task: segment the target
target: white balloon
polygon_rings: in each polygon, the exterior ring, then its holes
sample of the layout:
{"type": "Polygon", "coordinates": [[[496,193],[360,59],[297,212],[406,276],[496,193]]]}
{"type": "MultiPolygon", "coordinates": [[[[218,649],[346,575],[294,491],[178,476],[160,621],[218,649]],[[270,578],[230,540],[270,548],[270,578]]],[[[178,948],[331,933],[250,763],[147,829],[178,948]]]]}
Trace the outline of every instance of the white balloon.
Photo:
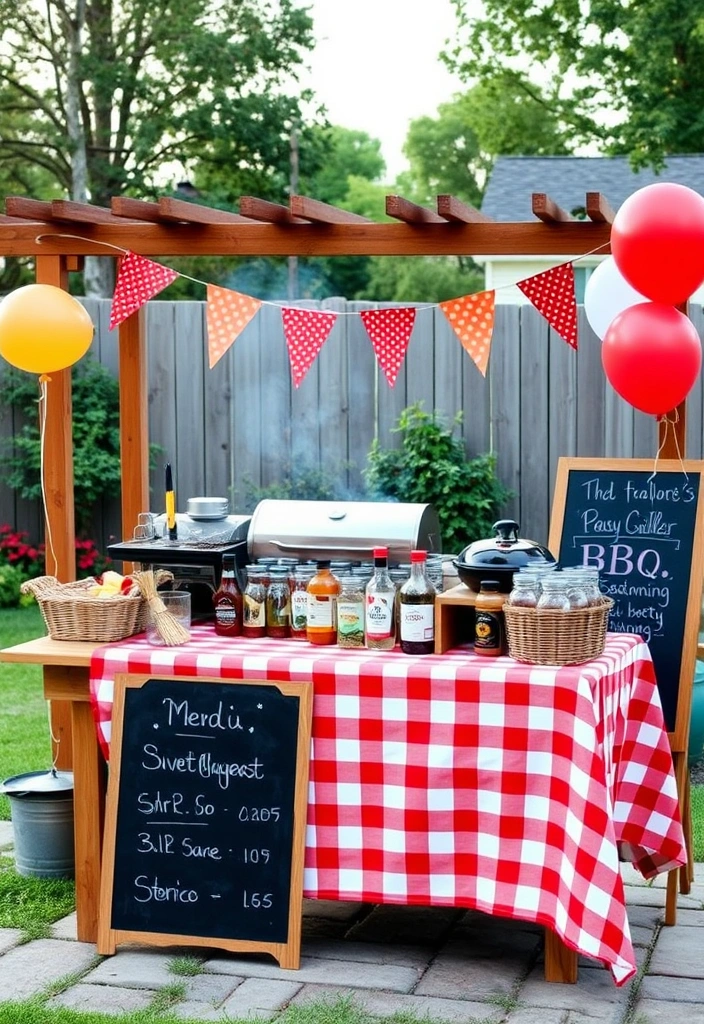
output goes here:
{"type": "Polygon", "coordinates": [[[636,304],[650,301],[638,292],[628,283],[619,270],[613,257],[609,256],[597,267],[587,281],[584,298],[584,306],[587,319],[594,333],[602,340],[615,317],[626,309],[636,304]]]}

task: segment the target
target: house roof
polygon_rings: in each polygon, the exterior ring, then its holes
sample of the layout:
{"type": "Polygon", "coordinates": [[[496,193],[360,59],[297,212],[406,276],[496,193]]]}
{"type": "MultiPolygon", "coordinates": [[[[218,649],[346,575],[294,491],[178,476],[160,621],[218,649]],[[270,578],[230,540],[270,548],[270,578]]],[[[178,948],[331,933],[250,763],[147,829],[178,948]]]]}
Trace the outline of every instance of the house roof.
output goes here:
{"type": "Polygon", "coordinates": [[[561,156],[544,157],[526,156],[501,156],[497,158],[490,176],[481,208],[482,212],[499,221],[528,221],[533,219],[531,204],[532,193],[545,193],[568,213],[584,208],[585,190],[601,192],[615,211],[628,196],[640,188],[658,181],[674,182],[689,186],[700,193],[704,193],[704,154],[669,156],[661,173],[657,175],[650,167],[634,173],[625,157],[583,157],[561,156]]]}

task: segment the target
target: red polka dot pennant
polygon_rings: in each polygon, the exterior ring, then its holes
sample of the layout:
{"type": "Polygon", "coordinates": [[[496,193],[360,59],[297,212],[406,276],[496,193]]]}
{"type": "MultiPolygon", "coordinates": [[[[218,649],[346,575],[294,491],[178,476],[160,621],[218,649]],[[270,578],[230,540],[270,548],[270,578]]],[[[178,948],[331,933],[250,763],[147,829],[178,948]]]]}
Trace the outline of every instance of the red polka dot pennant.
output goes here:
{"type": "Polygon", "coordinates": [[[282,312],[283,324],[295,388],[299,387],[301,382],[323,346],[337,318],[337,314],[289,307],[283,307],[282,312]]]}
{"type": "Polygon", "coordinates": [[[209,364],[210,370],[219,361],[259,310],[262,304],[260,300],[233,290],[208,284],[207,289],[207,301],[206,312],[209,364]]]}
{"type": "Polygon", "coordinates": [[[402,307],[374,310],[366,310],[359,313],[370,338],[379,364],[386,376],[388,382],[391,387],[395,385],[398,373],[404,359],[416,317],[416,309],[411,307],[402,307]]]}
{"type": "Polygon", "coordinates": [[[577,309],[575,293],[574,271],[572,263],[566,263],[518,282],[517,285],[541,314],[565,341],[576,350],[577,346],[577,309]]]}
{"type": "Polygon", "coordinates": [[[176,271],[145,258],[133,252],[129,252],[121,261],[111,307],[109,329],[112,330],[175,280],[179,275],[176,271]]]}
{"type": "Polygon", "coordinates": [[[491,290],[468,295],[440,303],[440,307],[463,346],[475,363],[481,374],[485,377],[487,368],[495,319],[495,290],[491,290]]]}

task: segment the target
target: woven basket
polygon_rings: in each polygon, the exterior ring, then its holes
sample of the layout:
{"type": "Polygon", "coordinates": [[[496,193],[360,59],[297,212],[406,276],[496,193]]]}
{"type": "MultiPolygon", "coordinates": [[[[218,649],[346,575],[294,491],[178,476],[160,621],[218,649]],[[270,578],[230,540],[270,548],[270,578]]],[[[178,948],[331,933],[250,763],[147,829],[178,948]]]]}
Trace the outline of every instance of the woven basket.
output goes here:
{"type": "Polygon", "coordinates": [[[108,598],[98,598],[91,596],[89,592],[97,583],[93,578],[65,584],[60,584],[55,577],[45,576],[24,582],[21,587],[21,592],[33,594],[38,603],[50,637],[55,640],[110,642],[125,638],[143,630],[147,605],[140,593],[135,596],[120,595],[108,598]]]}
{"type": "Polygon", "coordinates": [[[518,607],[505,604],[503,609],[505,617],[509,654],[517,660],[529,663],[556,666],[582,663],[599,656],[604,649],[609,613],[614,604],[612,599],[603,597],[598,605],[567,611],[518,607]]]}

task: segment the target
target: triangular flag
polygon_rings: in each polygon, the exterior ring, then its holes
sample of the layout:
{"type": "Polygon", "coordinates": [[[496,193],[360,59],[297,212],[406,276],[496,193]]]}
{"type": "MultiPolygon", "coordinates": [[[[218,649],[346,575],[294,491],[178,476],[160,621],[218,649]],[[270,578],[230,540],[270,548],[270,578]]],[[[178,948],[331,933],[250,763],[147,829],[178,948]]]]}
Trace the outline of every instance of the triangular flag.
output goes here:
{"type": "Polygon", "coordinates": [[[109,330],[113,329],[176,279],[180,275],[175,271],[132,252],[128,252],[121,261],[111,307],[109,330]]]}
{"type": "Polygon", "coordinates": [[[319,353],[337,318],[337,314],[290,307],[282,307],[283,324],[295,388],[298,388],[305,375],[319,353]]]}
{"type": "Polygon", "coordinates": [[[415,321],[416,311],[414,307],[402,307],[361,311],[360,315],[372,343],[378,362],[385,374],[389,385],[393,387],[406,352],[415,321]]]}
{"type": "Polygon", "coordinates": [[[563,339],[576,350],[577,346],[577,307],[575,293],[574,271],[572,263],[566,263],[518,282],[517,285],[536,308],[563,339]]]}
{"type": "Polygon", "coordinates": [[[481,374],[485,377],[489,357],[495,318],[495,290],[489,290],[438,303],[440,307],[463,346],[475,363],[481,374]]]}
{"type": "Polygon", "coordinates": [[[206,314],[209,362],[211,370],[231,346],[239,335],[259,310],[262,304],[260,300],[236,291],[208,284],[206,314]]]}

